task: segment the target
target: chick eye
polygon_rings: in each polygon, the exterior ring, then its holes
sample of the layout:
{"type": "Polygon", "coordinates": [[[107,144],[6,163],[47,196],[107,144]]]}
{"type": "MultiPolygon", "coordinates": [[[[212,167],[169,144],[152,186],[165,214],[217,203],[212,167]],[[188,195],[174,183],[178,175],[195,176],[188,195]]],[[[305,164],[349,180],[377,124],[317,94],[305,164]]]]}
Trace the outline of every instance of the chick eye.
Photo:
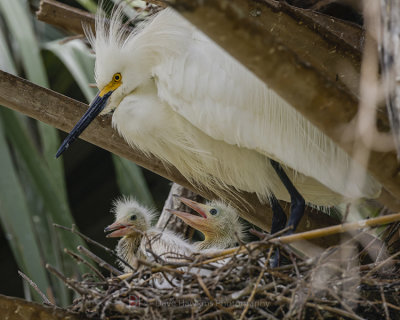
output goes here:
{"type": "Polygon", "coordinates": [[[210,209],[209,213],[212,215],[216,215],[218,212],[218,210],[214,208],[210,209]]]}
{"type": "Polygon", "coordinates": [[[137,216],[135,215],[131,215],[130,220],[133,221],[137,219],[137,216]]]}
{"type": "Polygon", "coordinates": [[[113,79],[115,82],[119,82],[121,79],[121,74],[120,73],[116,73],[115,75],[114,73],[113,79]]]}

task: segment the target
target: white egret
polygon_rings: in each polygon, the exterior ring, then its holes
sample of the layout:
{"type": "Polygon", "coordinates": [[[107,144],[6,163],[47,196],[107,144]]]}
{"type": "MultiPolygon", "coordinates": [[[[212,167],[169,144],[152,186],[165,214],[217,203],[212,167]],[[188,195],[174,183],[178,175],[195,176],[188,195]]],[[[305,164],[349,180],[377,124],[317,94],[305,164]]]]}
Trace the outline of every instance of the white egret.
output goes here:
{"type": "Polygon", "coordinates": [[[96,36],[87,31],[88,38],[96,54],[95,72],[97,85],[100,90],[90,107],[65,140],[56,155],[60,156],[97,115],[113,112],[112,124],[130,145],[148,154],[153,154],[166,163],[175,166],[192,184],[206,187],[218,194],[218,190],[242,190],[256,193],[261,201],[267,202],[271,199],[292,200],[292,211],[296,211],[296,217],[289,221],[295,228],[304,208],[304,201],[315,206],[333,206],[348,198],[377,197],[381,188],[380,184],[367,173],[354,175],[366,178],[352,181],[347,180],[349,169],[366,172],[361,166],[352,163],[351,158],[331,140],[255,76],[173,10],[166,8],[132,32],[123,25],[121,14],[122,7],[118,7],[109,20],[99,13],[96,19],[96,36]]]}
{"type": "Polygon", "coordinates": [[[236,210],[233,208],[220,201],[213,201],[203,204],[182,197],[178,197],[178,199],[201,215],[199,216],[176,210],[167,210],[182,219],[187,224],[204,234],[204,240],[194,243],[198,251],[209,249],[224,249],[232,247],[238,244],[238,241],[244,241],[244,226],[240,221],[236,210]]]}
{"type": "MultiPolygon", "coordinates": [[[[174,233],[168,230],[163,231],[157,228],[153,227],[151,223],[155,216],[155,211],[139,204],[136,200],[129,198],[123,198],[114,202],[113,212],[115,213],[115,222],[105,228],[105,232],[111,232],[106,237],[122,237],[119,241],[116,250],[118,255],[132,266],[137,268],[136,261],[137,258],[149,260],[153,260],[154,257],[150,250],[155,254],[162,257],[166,261],[182,261],[182,256],[189,256],[196,250],[193,246],[174,233]]],[[[126,273],[132,271],[129,267],[120,262],[120,265],[126,273]]]]}

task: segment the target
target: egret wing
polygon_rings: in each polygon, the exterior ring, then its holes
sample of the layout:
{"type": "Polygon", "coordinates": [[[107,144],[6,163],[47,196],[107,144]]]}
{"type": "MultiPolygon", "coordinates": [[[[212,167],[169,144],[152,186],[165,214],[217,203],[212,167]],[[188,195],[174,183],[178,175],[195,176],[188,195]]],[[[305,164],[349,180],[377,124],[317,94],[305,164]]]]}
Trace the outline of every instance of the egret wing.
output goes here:
{"type": "Polygon", "coordinates": [[[214,139],[243,148],[254,150],[285,165],[302,174],[313,178],[332,190],[349,198],[374,197],[379,193],[380,185],[370,175],[364,175],[364,171],[359,165],[354,163],[344,151],[256,77],[201,33],[194,29],[191,43],[185,51],[175,56],[171,55],[153,68],[153,75],[156,81],[159,98],[193,125],[214,139]],[[347,181],[349,170],[356,170],[360,179],[347,181]]]}

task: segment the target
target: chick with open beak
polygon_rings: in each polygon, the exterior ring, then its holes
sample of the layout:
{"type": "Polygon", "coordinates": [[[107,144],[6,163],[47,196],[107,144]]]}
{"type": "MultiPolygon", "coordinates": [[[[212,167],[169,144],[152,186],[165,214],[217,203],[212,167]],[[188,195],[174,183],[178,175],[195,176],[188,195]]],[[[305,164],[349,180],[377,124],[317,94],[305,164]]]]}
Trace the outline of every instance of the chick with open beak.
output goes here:
{"type": "MultiPolygon", "coordinates": [[[[151,224],[156,215],[155,211],[139,204],[136,200],[129,198],[122,198],[114,202],[114,207],[112,211],[115,213],[115,222],[104,229],[105,232],[110,232],[106,237],[121,237],[116,248],[118,256],[128,262],[132,267],[137,268],[136,262],[138,258],[146,260],[154,260],[154,256],[157,256],[168,262],[178,261],[182,262],[184,257],[188,257],[197,250],[189,243],[180,236],[168,230],[161,230],[151,224]]],[[[120,263],[125,272],[131,272],[130,268],[120,263]]]]}
{"type": "MultiPolygon", "coordinates": [[[[145,258],[145,257],[140,247],[144,233],[145,233],[151,228],[152,222],[156,215],[155,211],[139,204],[138,202],[131,198],[122,198],[114,201],[112,211],[115,215],[115,221],[104,229],[105,232],[109,232],[106,237],[121,237],[117,245],[116,249],[117,255],[136,268],[136,258],[145,258]]],[[[125,272],[131,271],[128,267],[121,263],[120,266],[123,267],[125,272]]]]}
{"type": "Polygon", "coordinates": [[[198,213],[200,216],[194,215],[189,213],[176,210],[167,210],[182,219],[186,223],[204,234],[205,239],[195,243],[197,250],[214,249],[223,249],[235,246],[238,242],[244,240],[244,226],[240,221],[237,211],[233,208],[220,201],[216,201],[216,200],[203,204],[181,197],[176,196],[178,199],[198,213]]]}

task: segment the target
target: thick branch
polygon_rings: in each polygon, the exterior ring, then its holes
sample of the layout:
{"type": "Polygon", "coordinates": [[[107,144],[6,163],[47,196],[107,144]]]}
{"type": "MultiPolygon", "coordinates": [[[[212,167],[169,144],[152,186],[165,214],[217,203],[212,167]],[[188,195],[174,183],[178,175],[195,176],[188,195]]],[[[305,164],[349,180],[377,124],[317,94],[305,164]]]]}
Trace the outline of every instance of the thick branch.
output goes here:
{"type": "MultiPolygon", "coordinates": [[[[87,109],[87,105],[57,93],[53,91],[33,84],[28,81],[0,70],[0,104],[67,132],[69,132],[87,109]]],[[[165,167],[156,157],[146,157],[141,151],[132,149],[118,134],[111,126],[111,116],[103,116],[94,120],[81,136],[85,140],[113,153],[126,158],[149,170],[190,189],[208,199],[215,199],[215,195],[205,190],[196,189],[173,167],[165,167]]],[[[239,195],[249,203],[244,203],[231,195],[227,195],[226,199],[239,209],[242,217],[265,230],[270,230],[272,216],[271,209],[266,205],[262,205],[254,194],[243,193],[239,195]]],[[[315,210],[308,210],[298,229],[302,231],[329,226],[338,223],[336,220],[315,210]]],[[[326,244],[325,240],[320,244],[326,244]]]]}
{"type": "Polygon", "coordinates": [[[47,307],[43,305],[13,297],[8,297],[0,294],[0,305],[1,315],[2,319],[17,320],[22,320],[26,319],[33,320],[61,319],[78,320],[78,319],[83,320],[88,318],[81,316],[79,317],[73,314],[57,308],[51,307],[47,307]]]}

